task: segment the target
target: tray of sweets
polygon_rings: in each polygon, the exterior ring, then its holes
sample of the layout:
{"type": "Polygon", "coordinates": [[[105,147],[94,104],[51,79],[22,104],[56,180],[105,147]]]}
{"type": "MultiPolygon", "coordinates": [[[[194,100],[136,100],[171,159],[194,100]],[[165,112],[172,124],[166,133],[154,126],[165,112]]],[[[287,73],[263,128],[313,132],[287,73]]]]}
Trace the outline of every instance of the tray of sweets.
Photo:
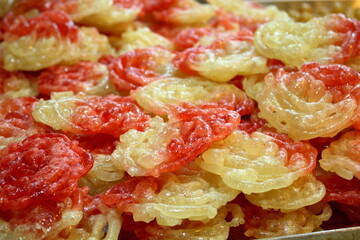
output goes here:
{"type": "Polygon", "coordinates": [[[284,239],[360,239],[360,1],[315,1],[153,0],[0,0],[0,240],[30,240],[207,239],[211,240],[284,239]]]}

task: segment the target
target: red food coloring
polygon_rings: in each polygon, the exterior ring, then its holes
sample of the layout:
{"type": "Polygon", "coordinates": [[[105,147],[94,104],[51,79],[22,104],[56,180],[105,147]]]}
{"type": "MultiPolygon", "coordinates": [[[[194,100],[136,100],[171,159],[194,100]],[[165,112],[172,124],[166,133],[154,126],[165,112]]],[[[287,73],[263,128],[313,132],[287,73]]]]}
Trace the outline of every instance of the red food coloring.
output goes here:
{"type": "Polygon", "coordinates": [[[31,18],[27,18],[22,15],[18,15],[18,16],[13,13],[9,13],[3,20],[4,36],[5,41],[12,41],[16,40],[21,37],[30,35],[35,34],[37,38],[47,38],[52,37],[69,39],[72,42],[78,42],[80,39],[78,28],[71,19],[69,15],[61,11],[54,10],[52,11],[47,11],[43,12],[38,16],[31,18]]]}
{"type": "Polygon", "coordinates": [[[120,239],[136,240],[137,239],[150,239],[148,238],[152,236],[147,231],[150,226],[153,226],[157,230],[156,225],[157,227],[156,221],[151,221],[150,223],[140,222],[142,221],[136,222],[134,221],[132,216],[124,214],[122,217],[123,217],[123,222],[121,231],[120,235],[120,239]]]}
{"type": "Polygon", "coordinates": [[[244,76],[240,76],[238,75],[236,76],[232,79],[229,81],[227,82],[231,84],[232,84],[238,88],[243,91],[244,90],[243,87],[243,82],[244,76]]]}
{"type": "Polygon", "coordinates": [[[285,134],[269,131],[264,131],[263,133],[273,137],[273,141],[281,148],[286,150],[288,157],[288,161],[286,164],[287,167],[295,166],[298,165],[298,161],[306,161],[303,168],[306,173],[311,173],[315,169],[317,161],[317,153],[318,155],[317,149],[307,142],[301,141],[295,141],[285,134]]]}
{"type": "Polygon", "coordinates": [[[176,0],[142,0],[140,1],[144,4],[144,8],[145,12],[150,14],[151,13],[155,11],[159,11],[170,8],[172,6],[178,1],[176,0]]]}
{"type": "Polygon", "coordinates": [[[78,188],[73,192],[71,196],[67,198],[63,201],[64,207],[68,209],[72,209],[78,211],[85,211],[87,207],[88,208],[92,208],[95,206],[93,206],[96,202],[95,198],[87,194],[89,193],[90,188],[86,186],[87,187],[78,188]]]}
{"type": "Polygon", "coordinates": [[[160,173],[178,170],[189,162],[195,159],[200,154],[207,150],[213,142],[219,141],[224,139],[232,133],[236,128],[240,121],[240,115],[233,111],[222,108],[206,108],[196,107],[194,108],[185,109],[169,116],[171,128],[172,127],[180,130],[180,137],[171,140],[167,147],[167,152],[169,156],[166,162],[161,164],[151,171],[151,175],[156,176],[160,173]]]}
{"type": "Polygon", "coordinates": [[[199,74],[194,67],[198,62],[201,62],[201,56],[205,55],[208,51],[216,55],[221,55],[226,48],[230,45],[232,41],[244,41],[252,43],[253,39],[253,33],[248,30],[242,30],[235,35],[225,38],[221,38],[217,40],[209,46],[201,46],[189,48],[182,52],[178,52],[175,57],[172,61],[175,67],[184,72],[193,75],[199,75],[199,74]]]}
{"type": "Polygon", "coordinates": [[[195,7],[194,6],[194,2],[195,4],[197,3],[191,0],[161,0],[160,3],[161,1],[163,7],[155,11],[152,11],[152,15],[155,19],[156,20],[160,22],[174,24],[178,24],[177,15],[182,13],[182,12],[190,10],[195,7]]]}
{"type": "Polygon", "coordinates": [[[215,35],[216,31],[217,30],[207,27],[201,27],[197,28],[187,28],[180,31],[176,36],[173,41],[175,45],[178,50],[183,50],[189,48],[196,46],[195,45],[202,37],[215,35]]]}
{"type": "Polygon", "coordinates": [[[210,103],[205,103],[200,106],[203,108],[225,108],[225,109],[238,112],[241,116],[249,115],[254,110],[255,106],[255,101],[245,96],[243,98],[239,98],[234,94],[230,95],[227,95],[222,99],[216,102],[210,103]]]}
{"type": "Polygon", "coordinates": [[[230,110],[233,110],[237,112],[242,116],[248,115],[252,113],[255,108],[255,104],[256,105],[255,101],[250,98],[246,97],[242,99],[237,99],[235,100],[233,105],[234,107],[234,109],[227,108],[230,110]]]}
{"type": "Polygon", "coordinates": [[[83,211],[87,208],[92,205],[94,201],[92,197],[88,195],[88,187],[79,188],[74,191],[72,195],[66,198],[62,201],[47,201],[40,203],[42,204],[30,205],[29,207],[18,210],[4,211],[0,211],[0,215],[4,218],[3,219],[10,223],[11,227],[14,228],[20,225],[25,225],[28,227],[27,231],[34,231],[39,232],[38,225],[39,224],[44,228],[50,229],[53,225],[61,219],[62,213],[65,209],[70,209],[78,211],[83,211]]]}
{"type": "Polygon", "coordinates": [[[0,101],[0,136],[7,137],[11,137],[25,135],[27,131],[32,134],[44,132],[46,129],[44,125],[36,122],[35,121],[32,116],[32,112],[34,108],[38,101],[35,97],[21,97],[19,98],[5,98],[0,101]]]}
{"type": "Polygon", "coordinates": [[[309,63],[302,66],[299,71],[291,70],[293,71],[288,71],[283,68],[279,69],[276,74],[276,79],[280,79],[285,78],[290,82],[292,78],[298,78],[300,79],[306,77],[306,75],[323,82],[326,88],[326,90],[330,92],[333,98],[333,104],[344,100],[345,99],[353,98],[358,101],[360,100],[360,93],[359,88],[360,78],[360,74],[353,69],[347,66],[338,64],[323,65],[316,63],[309,63]]]}
{"type": "Polygon", "coordinates": [[[80,147],[93,154],[103,154],[110,155],[115,149],[119,141],[119,139],[114,137],[110,135],[103,134],[85,135],[73,134],[69,134],[70,139],[78,141],[80,147]]]}
{"type": "Polygon", "coordinates": [[[244,213],[244,216],[245,222],[243,226],[244,229],[256,228],[260,228],[264,223],[264,219],[276,219],[280,216],[285,215],[284,214],[278,211],[272,210],[265,210],[260,207],[253,205],[244,198],[241,202],[241,207],[244,213]]]}
{"type": "Polygon", "coordinates": [[[275,59],[267,59],[267,65],[271,73],[276,74],[276,73],[279,69],[284,68],[286,67],[284,63],[279,60],[275,59]]]}
{"type": "Polygon", "coordinates": [[[25,139],[25,140],[11,144],[0,150],[0,210],[17,210],[48,201],[61,201],[72,194],[76,189],[79,178],[84,175],[92,168],[93,162],[92,156],[83,149],[79,147],[77,142],[69,140],[65,135],[53,133],[36,134],[25,139]]]}
{"type": "Polygon", "coordinates": [[[173,65],[183,72],[184,72],[191,75],[199,76],[199,73],[195,70],[194,70],[192,65],[197,63],[199,60],[199,56],[205,54],[207,50],[205,47],[196,47],[192,48],[189,48],[182,52],[178,52],[173,60],[173,65]]]}
{"type": "Polygon", "coordinates": [[[353,18],[347,18],[341,14],[334,14],[325,24],[326,28],[338,34],[339,38],[335,44],[342,48],[342,54],[337,55],[333,57],[335,63],[343,63],[353,57],[360,55],[360,21],[353,18]]]}
{"type": "Polygon", "coordinates": [[[184,9],[179,8],[175,7],[171,7],[167,9],[165,9],[158,11],[153,12],[153,15],[156,20],[160,22],[168,23],[173,24],[177,24],[177,22],[173,19],[174,15],[175,15],[184,10],[184,9]]]}
{"type": "Polygon", "coordinates": [[[113,0],[113,4],[116,5],[123,6],[121,7],[128,8],[142,8],[143,6],[143,2],[140,0],[113,0]]]}
{"type": "MultiPolygon", "coordinates": [[[[355,99],[359,104],[360,100],[360,73],[349,67],[344,65],[336,64],[325,65],[321,65],[317,63],[304,64],[300,70],[300,71],[309,74],[315,78],[315,79],[320,80],[324,83],[327,89],[331,94],[333,98],[333,103],[337,103],[346,99],[355,99]]],[[[352,118],[355,123],[354,127],[359,128],[359,124],[358,113],[355,114],[357,115],[352,118]]]]}
{"type": "Polygon", "coordinates": [[[183,30],[183,28],[169,23],[155,23],[149,27],[154,32],[166,38],[171,41],[174,41],[175,37],[183,30]]]}
{"type": "Polygon", "coordinates": [[[125,212],[131,212],[131,206],[134,204],[140,204],[144,202],[146,196],[150,196],[155,194],[159,190],[160,186],[159,180],[153,177],[136,177],[117,184],[111,187],[105,192],[100,196],[103,202],[108,205],[116,205],[116,207],[125,212]]]}
{"type": "Polygon", "coordinates": [[[237,129],[240,130],[245,131],[249,134],[250,134],[256,131],[262,131],[262,129],[266,129],[267,124],[268,124],[266,120],[261,118],[258,116],[259,110],[260,109],[256,108],[251,112],[250,116],[246,116],[243,118],[242,118],[240,123],[237,129]]]}
{"type": "Polygon", "coordinates": [[[56,222],[60,220],[63,207],[61,203],[54,201],[47,201],[49,202],[44,202],[40,204],[35,205],[31,205],[28,207],[20,210],[16,210],[0,212],[0,214],[3,218],[5,220],[10,223],[13,228],[20,225],[28,225],[39,224],[46,228],[51,228],[56,222]]]}
{"type": "Polygon", "coordinates": [[[50,96],[52,92],[72,91],[72,92],[76,93],[84,91],[88,88],[93,87],[97,85],[97,80],[102,77],[103,73],[98,71],[96,68],[97,64],[93,62],[84,61],[75,64],[67,66],[57,65],[49,68],[45,70],[39,75],[38,80],[38,88],[40,93],[50,96]]]}
{"type": "Polygon", "coordinates": [[[252,123],[248,120],[246,119],[241,119],[241,122],[239,124],[238,129],[237,127],[238,130],[248,132],[246,133],[250,134],[256,131],[257,129],[257,127],[252,123]]]}
{"type": "Polygon", "coordinates": [[[331,143],[339,138],[339,136],[334,136],[336,137],[320,137],[312,139],[309,140],[309,141],[312,145],[313,146],[318,150],[319,156],[323,150],[330,146],[331,143]]]}
{"type": "Polygon", "coordinates": [[[74,102],[75,104],[74,112],[71,117],[71,123],[76,126],[70,126],[67,130],[74,133],[91,135],[100,133],[118,137],[122,134],[131,129],[142,131],[149,125],[150,116],[144,113],[131,97],[122,97],[114,95],[108,95],[104,97],[94,96],[88,96],[83,100],[74,102]]]}
{"type": "Polygon", "coordinates": [[[237,16],[232,13],[227,12],[222,9],[220,9],[216,11],[216,16],[212,19],[210,25],[214,28],[222,28],[226,30],[238,30],[247,29],[255,33],[256,30],[262,25],[267,22],[261,22],[255,21],[249,17],[245,17],[237,16]]]}
{"type": "Polygon", "coordinates": [[[349,205],[343,204],[336,202],[331,202],[329,203],[332,209],[332,214],[330,219],[322,224],[321,227],[326,230],[343,228],[348,227],[352,227],[359,226],[360,224],[360,220],[359,218],[360,214],[360,210],[359,206],[349,205]]]}
{"type": "Polygon", "coordinates": [[[324,202],[334,201],[345,204],[359,206],[360,202],[360,180],[356,178],[349,180],[342,178],[335,174],[325,174],[317,177],[317,179],[323,183],[326,188],[326,194],[322,201],[326,201],[324,202]]]}
{"type": "Polygon", "coordinates": [[[140,86],[144,86],[153,81],[161,79],[165,76],[157,72],[157,68],[161,66],[161,59],[164,57],[161,55],[164,50],[160,51],[155,48],[141,48],[143,49],[138,49],[123,54],[116,58],[108,56],[101,59],[100,62],[104,63],[108,65],[110,81],[114,84],[115,88],[120,92],[135,89],[140,86]]]}
{"type": "Polygon", "coordinates": [[[354,86],[360,83],[360,74],[356,71],[348,66],[337,64],[325,65],[321,65],[317,63],[310,63],[302,66],[300,70],[301,71],[308,73],[315,77],[318,81],[319,80],[323,81],[325,85],[329,88],[334,87],[347,85],[354,86]]]}
{"type": "Polygon", "coordinates": [[[157,177],[162,173],[175,171],[180,169],[188,163],[196,159],[196,157],[208,149],[212,143],[225,139],[228,136],[236,129],[240,121],[240,115],[236,112],[210,105],[198,107],[190,104],[184,104],[183,106],[174,108],[173,113],[168,116],[169,120],[166,124],[164,134],[176,132],[176,134],[167,136],[170,138],[165,150],[164,148],[157,149],[161,156],[162,161],[152,168],[146,171],[143,175],[157,177]]]}

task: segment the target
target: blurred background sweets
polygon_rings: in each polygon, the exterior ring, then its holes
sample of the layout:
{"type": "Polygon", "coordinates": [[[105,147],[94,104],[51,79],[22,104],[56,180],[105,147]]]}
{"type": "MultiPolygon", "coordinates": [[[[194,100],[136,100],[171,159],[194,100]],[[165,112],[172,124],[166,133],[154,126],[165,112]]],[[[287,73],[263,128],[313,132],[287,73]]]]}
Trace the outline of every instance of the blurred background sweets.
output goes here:
{"type": "Polygon", "coordinates": [[[288,12],[291,17],[298,21],[307,21],[314,17],[323,16],[332,13],[342,13],[349,17],[360,19],[360,0],[345,0],[341,1],[329,0],[307,0],[303,1],[299,0],[248,0],[251,2],[255,2],[260,3],[264,5],[275,5],[279,8],[288,12]]]}

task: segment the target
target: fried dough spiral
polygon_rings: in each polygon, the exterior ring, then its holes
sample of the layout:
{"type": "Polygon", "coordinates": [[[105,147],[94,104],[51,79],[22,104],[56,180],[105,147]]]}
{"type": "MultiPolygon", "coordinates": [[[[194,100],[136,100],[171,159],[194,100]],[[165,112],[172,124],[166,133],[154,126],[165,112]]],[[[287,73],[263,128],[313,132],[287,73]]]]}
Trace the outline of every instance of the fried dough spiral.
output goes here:
{"type": "MultiPolygon", "coordinates": [[[[204,169],[221,176],[224,182],[230,187],[241,191],[246,194],[255,193],[263,193],[275,189],[287,187],[299,178],[309,172],[315,167],[316,155],[316,151],[309,145],[300,143],[298,147],[303,148],[303,153],[297,153],[291,154],[291,152],[277,143],[276,139],[266,134],[260,132],[256,132],[249,134],[244,131],[235,131],[224,140],[215,143],[196,160],[197,164],[204,169]]],[[[290,141],[289,145],[298,144],[290,141]]]]}
{"type": "Polygon", "coordinates": [[[320,165],[324,170],[334,172],[338,175],[346,179],[351,180],[354,176],[360,180],[360,163],[358,159],[359,151],[359,140],[360,134],[359,130],[352,130],[344,134],[337,140],[331,143],[329,147],[322,151],[321,161],[319,161],[320,165]]]}
{"type": "Polygon", "coordinates": [[[215,217],[219,208],[235,198],[239,191],[227,187],[217,176],[202,170],[193,164],[174,173],[166,173],[157,178],[150,177],[134,178],[111,187],[109,190],[102,194],[102,198],[105,203],[109,205],[115,204],[121,210],[132,213],[134,220],[139,221],[149,222],[155,219],[159,225],[166,226],[173,226],[181,224],[183,219],[187,219],[195,221],[207,221],[215,217]],[[124,197],[128,201],[123,201],[124,197]]]}
{"type": "Polygon", "coordinates": [[[358,115],[358,106],[356,96],[351,94],[352,89],[356,89],[356,83],[360,78],[356,77],[356,73],[349,68],[339,68],[335,78],[338,79],[346,79],[347,74],[355,83],[353,87],[345,82],[335,85],[330,82],[326,82],[321,76],[326,74],[327,69],[334,69],[340,67],[337,65],[324,65],[324,69],[320,67],[319,74],[315,74],[305,68],[310,67],[314,69],[323,65],[310,64],[304,66],[298,71],[290,72],[280,69],[275,76],[271,74],[266,75],[265,80],[266,85],[257,98],[260,111],[259,116],[265,119],[280,132],[289,134],[293,139],[304,140],[320,137],[332,137],[345,128],[353,124],[358,115]],[[339,86],[339,90],[335,89],[339,86]],[[340,89],[344,86],[344,90],[340,89]]]}

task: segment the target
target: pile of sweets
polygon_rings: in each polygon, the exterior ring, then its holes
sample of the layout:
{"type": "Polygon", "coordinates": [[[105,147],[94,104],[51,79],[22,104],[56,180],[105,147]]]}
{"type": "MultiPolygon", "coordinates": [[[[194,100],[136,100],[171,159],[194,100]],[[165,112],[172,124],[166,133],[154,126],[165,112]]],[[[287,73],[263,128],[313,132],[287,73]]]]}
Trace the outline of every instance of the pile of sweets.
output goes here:
{"type": "Polygon", "coordinates": [[[231,0],[210,0],[205,4],[190,0],[4,0],[0,4],[0,239],[52,240],[181,239],[240,239],[273,237],[360,225],[360,21],[339,14],[331,14],[300,23],[276,7],[231,0]]]}

